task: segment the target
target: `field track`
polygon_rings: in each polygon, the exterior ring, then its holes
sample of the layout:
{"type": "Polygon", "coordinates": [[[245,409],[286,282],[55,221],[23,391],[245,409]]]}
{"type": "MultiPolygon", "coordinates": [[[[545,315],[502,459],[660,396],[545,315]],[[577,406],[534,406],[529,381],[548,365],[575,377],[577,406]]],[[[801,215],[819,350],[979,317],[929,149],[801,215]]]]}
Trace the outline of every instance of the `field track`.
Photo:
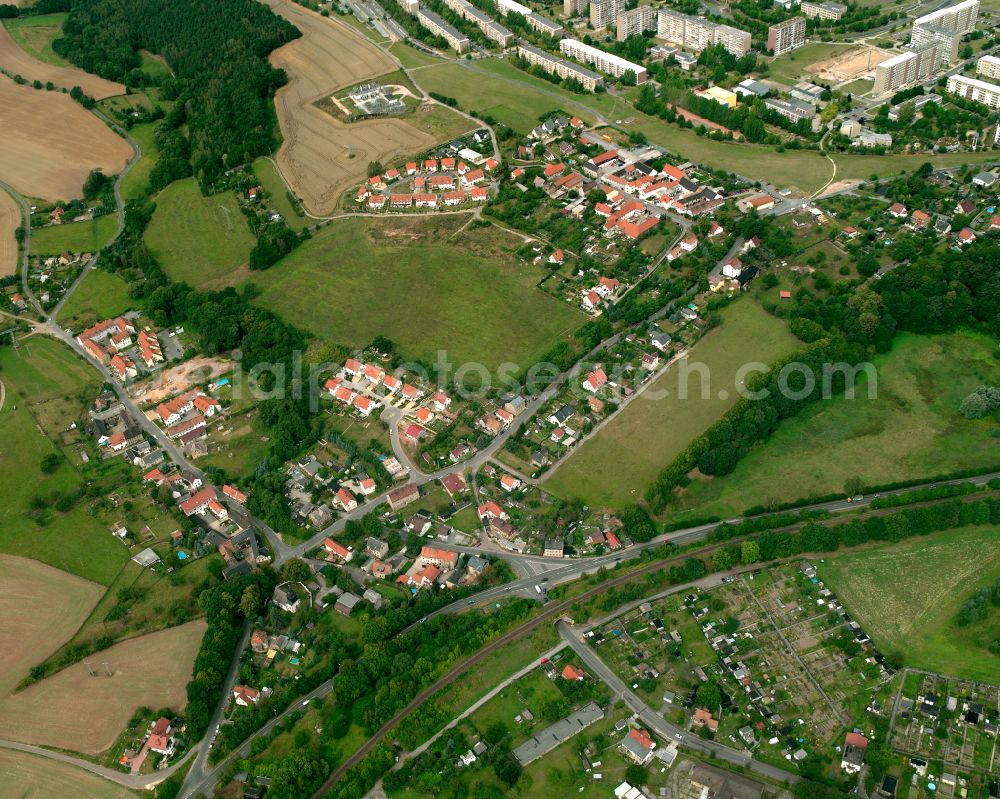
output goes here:
{"type": "Polygon", "coordinates": [[[110,175],[121,171],[132,153],[131,147],[100,120],[65,94],[33,89],[0,76],[0,177],[25,196],[36,197],[51,201],[69,200],[79,196],[84,181],[91,170],[98,168],[110,175]]]}
{"type": "Polygon", "coordinates": [[[0,67],[12,74],[20,75],[29,82],[38,80],[42,83],[52,82],[55,86],[69,90],[78,85],[86,94],[98,100],[126,93],[123,84],[112,82],[74,67],[63,67],[45,63],[24,52],[4,26],[0,23],[0,67]]]}
{"type": "Polygon", "coordinates": [[[272,53],[270,63],[285,70],[290,81],[276,93],[275,104],[283,141],[275,159],[282,173],[310,214],[325,215],[333,212],[343,192],[366,179],[368,162],[377,160],[386,163],[431,147],[435,142],[432,136],[399,119],[381,119],[347,124],[316,107],[315,103],[342,88],[398,70],[398,66],[386,52],[340,21],[322,16],[288,0],[266,0],[267,5],[298,28],[303,35],[272,53]]]}

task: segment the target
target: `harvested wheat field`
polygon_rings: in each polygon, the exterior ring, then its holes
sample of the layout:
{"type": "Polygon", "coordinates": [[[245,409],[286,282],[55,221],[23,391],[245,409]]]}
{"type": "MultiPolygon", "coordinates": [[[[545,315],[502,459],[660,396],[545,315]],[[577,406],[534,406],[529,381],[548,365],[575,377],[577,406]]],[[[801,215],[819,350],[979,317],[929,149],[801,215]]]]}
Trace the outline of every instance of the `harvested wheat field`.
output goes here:
{"type": "Polygon", "coordinates": [[[106,590],[103,586],[33,560],[9,555],[0,555],[0,618],[5,622],[0,627],[0,697],[6,696],[28,672],[31,667],[43,661],[73,636],[106,590]]]}
{"type": "Polygon", "coordinates": [[[133,799],[138,795],[123,787],[75,766],[32,754],[0,749],[0,783],[4,788],[4,795],[21,799],[50,799],[54,797],[79,797],[83,799],[133,799]]]}
{"type": "Polygon", "coordinates": [[[15,232],[22,222],[19,204],[6,192],[0,189],[0,278],[16,273],[18,260],[18,248],[15,236],[15,232]]]}
{"type": "Polygon", "coordinates": [[[892,54],[878,48],[870,46],[859,46],[848,50],[836,56],[808,65],[805,70],[823,80],[838,82],[849,81],[874,72],[876,66],[892,57],[892,54]]]}
{"type": "Polygon", "coordinates": [[[0,67],[13,75],[20,75],[30,83],[36,79],[43,83],[52,82],[55,86],[69,90],[78,85],[86,94],[98,100],[125,93],[125,87],[74,67],[64,67],[45,63],[31,56],[19,47],[7,29],[0,24],[0,67]]]}
{"type": "Polygon", "coordinates": [[[182,709],[186,703],[186,685],[190,678],[193,664],[207,625],[200,620],[122,642],[93,655],[88,664],[80,662],[5,699],[0,706],[0,737],[37,745],[50,746],[95,755],[109,749],[138,707],[182,709]],[[23,722],[31,718],[30,726],[23,722]]]}
{"type": "Polygon", "coordinates": [[[0,177],[24,195],[53,201],[74,199],[80,195],[83,183],[90,171],[97,168],[110,175],[121,171],[133,153],[129,144],[66,94],[37,90],[0,77],[0,177]]]}
{"type": "Polygon", "coordinates": [[[303,33],[302,37],[285,45],[271,54],[271,63],[287,72],[289,82],[277,92],[275,102],[283,143],[275,159],[283,175],[311,215],[331,214],[345,190],[365,179],[369,161],[378,160],[388,163],[432,146],[435,138],[399,119],[372,120],[347,124],[317,108],[314,103],[343,87],[395,71],[398,67],[391,57],[360,34],[334,18],[326,18],[288,0],[265,0],[273,10],[294,24],[303,33]]]}

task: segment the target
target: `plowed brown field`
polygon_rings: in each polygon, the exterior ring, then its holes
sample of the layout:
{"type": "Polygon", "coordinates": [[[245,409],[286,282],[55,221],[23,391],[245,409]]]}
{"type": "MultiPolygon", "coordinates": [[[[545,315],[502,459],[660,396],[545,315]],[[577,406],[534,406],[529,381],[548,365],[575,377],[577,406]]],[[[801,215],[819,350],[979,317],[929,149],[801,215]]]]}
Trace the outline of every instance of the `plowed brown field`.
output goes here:
{"type": "Polygon", "coordinates": [[[316,107],[315,102],[346,86],[395,71],[398,67],[388,54],[339,20],[322,16],[288,0],[264,0],[274,11],[294,24],[304,35],[271,54],[271,64],[286,70],[290,82],[276,93],[276,110],[284,142],[276,157],[281,172],[310,213],[320,216],[332,212],[344,191],[365,179],[369,162],[377,160],[387,163],[432,146],[435,138],[400,119],[372,120],[347,124],[316,107]]]}
{"type": "Polygon", "coordinates": [[[20,209],[16,201],[0,188],[0,278],[16,273],[18,249],[15,237],[15,231],[22,221],[20,209]]]}

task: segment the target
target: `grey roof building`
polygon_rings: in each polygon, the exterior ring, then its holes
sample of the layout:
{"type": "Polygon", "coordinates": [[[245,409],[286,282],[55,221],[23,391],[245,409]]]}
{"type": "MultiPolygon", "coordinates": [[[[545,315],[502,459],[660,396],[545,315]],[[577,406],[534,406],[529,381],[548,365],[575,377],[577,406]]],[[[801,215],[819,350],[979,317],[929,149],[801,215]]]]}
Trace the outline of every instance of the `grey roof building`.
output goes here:
{"type": "Polygon", "coordinates": [[[525,766],[546,754],[592,724],[603,718],[603,712],[595,703],[591,702],[568,716],[535,735],[530,739],[515,749],[512,753],[521,765],[525,766]]]}

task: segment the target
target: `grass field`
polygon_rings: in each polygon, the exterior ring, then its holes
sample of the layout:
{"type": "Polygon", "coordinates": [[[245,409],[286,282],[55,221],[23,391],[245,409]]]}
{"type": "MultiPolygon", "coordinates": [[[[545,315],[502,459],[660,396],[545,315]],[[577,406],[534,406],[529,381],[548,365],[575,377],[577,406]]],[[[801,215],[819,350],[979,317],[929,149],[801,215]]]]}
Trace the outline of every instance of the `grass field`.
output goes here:
{"type": "Polygon", "coordinates": [[[103,587],[33,560],[7,555],[0,555],[0,617],[5,620],[0,632],[0,698],[6,696],[35,665],[71,638],[104,591],[103,587]]]}
{"type": "Polygon", "coordinates": [[[387,48],[390,53],[400,60],[403,67],[411,69],[432,64],[437,64],[442,63],[445,59],[435,57],[427,54],[403,42],[395,42],[387,48]]]}
{"type": "Polygon", "coordinates": [[[991,354],[995,346],[987,337],[961,333],[935,337],[900,334],[891,352],[873,360],[878,376],[878,398],[868,401],[865,386],[858,389],[855,400],[839,397],[813,404],[796,417],[784,421],[767,443],[749,453],[730,476],[692,483],[681,496],[679,507],[701,517],[709,513],[728,517],[754,505],[785,502],[842,491],[848,478],[859,477],[868,485],[935,475],[957,469],[987,467],[1000,463],[1000,452],[990,432],[996,425],[989,420],[967,421],[957,411],[962,399],[978,385],[1000,383],[1000,364],[991,354]]]}
{"type": "Polygon", "coordinates": [[[70,797],[85,797],[89,799],[135,799],[136,794],[99,776],[87,772],[74,766],[43,757],[7,750],[0,750],[0,782],[9,796],[21,799],[50,799],[57,796],[70,797]]]}
{"type": "Polygon", "coordinates": [[[711,376],[710,397],[701,398],[696,375],[690,382],[689,399],[678,399],[679,389],[684,383],[680,368],[671,367],[646,390],[651,398],[666,390],[667,396],[656,400],[640,395],[591,439],[581,445],[543,485],[546,489],[562,497],[580,497],[592,505],[619,506],[641,500],[648,485],[689,443],[723,415],[737,400],[736,373],[747,362],[771,363],[796,349],[796,341],[782,321],[769,315],[755,302],[743,299],[723,310],[723,322],[693,347],[688,359],[690,364],[703,364],[709,368],[711,376]]]}
{"type": "Polygon", "coordinates": [[[230,192],[203,198],[194,177],[172,183],[156,197],[156,210],[145,235],[145,240],[170,278],[196,287],[220,277],[246,263],[254,243],[252,234],[234,196],[230,192]]]}
{"type": "Polygon", "coordinates": [[[298,213],[287,195],[287,188],[273,162],[268,158],[259,158],[253,162],[253,169],[267,195],[267,204],[282,215],[289,227],[298,230],[308,225],[310,221],[307,217],[298,213]]]}
{"type": "Polygon", "coordinates": [[[404,356],[434,361],[438,350],[445,350],[452,365],[475,361],[491,369],[504,362],[529,363],[564,335],[586,320],[583,314],[534,288],[540,272],[514,260],[512,253],[522,241],[493,227],[457,232],[469,219],[463,215],[377,221],[354,218],[333,222],[273,268],[255,275],[252,281],[264,291],[256,301],[321,337],[354,347],[367,345],[377,334],[389,337],[404,356]]]}
{"type": "Polygon", "coordinates": [[[438,141],[445,141],[457,138],[479,127],[477,123],[462,116],[446,106],[439,104],[433,104],[429,106],[422,105],[415,113],[403,118],[412,126],[428,134],[438,141]]]}
{"type": "Polygon", "coordinates": [[[32,230],[31,241],[31,250],[33,255],[57,255],[66,251],[77,253],[85,252],[93,253],[101,249],[114,235],[117,229],[117,218],[115,214],[108,214],[89,221],[65,223],[32,230]]]}
{"type": "Polygon", "coordinates": [[[856,46],[856,43],[810,42],[769,62],[769,77],[775,80],[791,86],[809,74],[804,70],[808,65],[825,60],[856,46]]]}
{"type": "Polygon", "coordinates": [[[124,200],[133,199],[144,195],[147,191],[150,174],[158,159],[159,151],[153,140],[155,123],[147,123],[134,126],[129,132],[130,136],[134,139],[141,149],[141,157],[131,168],[122,180],[121,191],[124,200]]]}
{"type": "Polygon", "coordinates": [[[74,493],[80,490],[82,477],[70,464],[64,463],[50,477],[41,474],[40,463],[45,455],[57,451],[51,440],[39,431],[40,424],[51,436],[62,430],[83,411],[83,401],[75,399],[80,394],[89,397],[99,384],[94,372],[63,345],[40,335],[22,343],[17,351],[8,347],[0,348],[0,378],[6,387],[6,401],[0,413],[0,505],[3,509],[4,525],[0,541],[0,551],[32,558],[101,584],[109,585],[127,558],[126,551],[99,522],[80,508],[47,516],[48,522],[44,527],[28,516],[29,504],[33,496],[51,496],[52,492],[74,493]]]}
{"type": "MultiPolygon", "coordinates": [[[[941,672],[945,674],[1000,684],[1000,657],[974,644],[974,628],[958,628],[951,624],[961,604],[978,589],[996,581],[1000,574],[1000,527],[952,530],[914,539],[893,546],[827,558],[818,568],[821,576],[884,653],[903,652],[905,665],[941,672]]],[[[1000,612],[994,609],[992,621],[1000,633],[1000,612]]]]}
{"type": "Polygon", "coordinates": [[[116,316],[129,309],[133,303],[128,294],[128,287],[124,279],[116,274],[97,267],[88,272],[60,311],[58,318],[59,324],[75,331],[88,326],[98,321],[116,316]]]}
{"type": "Polygon", "coordinates": [[[118,643],[95,656],[91,665],[99,676],[91,676],[88,665],[81,661],[7,698],[0,708],[0,736],[33,744],[52,746],[93,755],[103,751],[112,745],[138,707],[183,709],[186,702],[185,689],[206,625],[202,620],[194,622],[118,643]],[[30,717],[31,725],[23,723],[30,717]]]}
{"type": "Polygon", "coordinates": [[[67,12],[41,15],[4,20],[3,25],[9,32],[16,43],[27,53],[40,61],[57,66],[72,66],[52,49],[52,41],[61,34],[63,24],[68,16],[67,12]]]}

